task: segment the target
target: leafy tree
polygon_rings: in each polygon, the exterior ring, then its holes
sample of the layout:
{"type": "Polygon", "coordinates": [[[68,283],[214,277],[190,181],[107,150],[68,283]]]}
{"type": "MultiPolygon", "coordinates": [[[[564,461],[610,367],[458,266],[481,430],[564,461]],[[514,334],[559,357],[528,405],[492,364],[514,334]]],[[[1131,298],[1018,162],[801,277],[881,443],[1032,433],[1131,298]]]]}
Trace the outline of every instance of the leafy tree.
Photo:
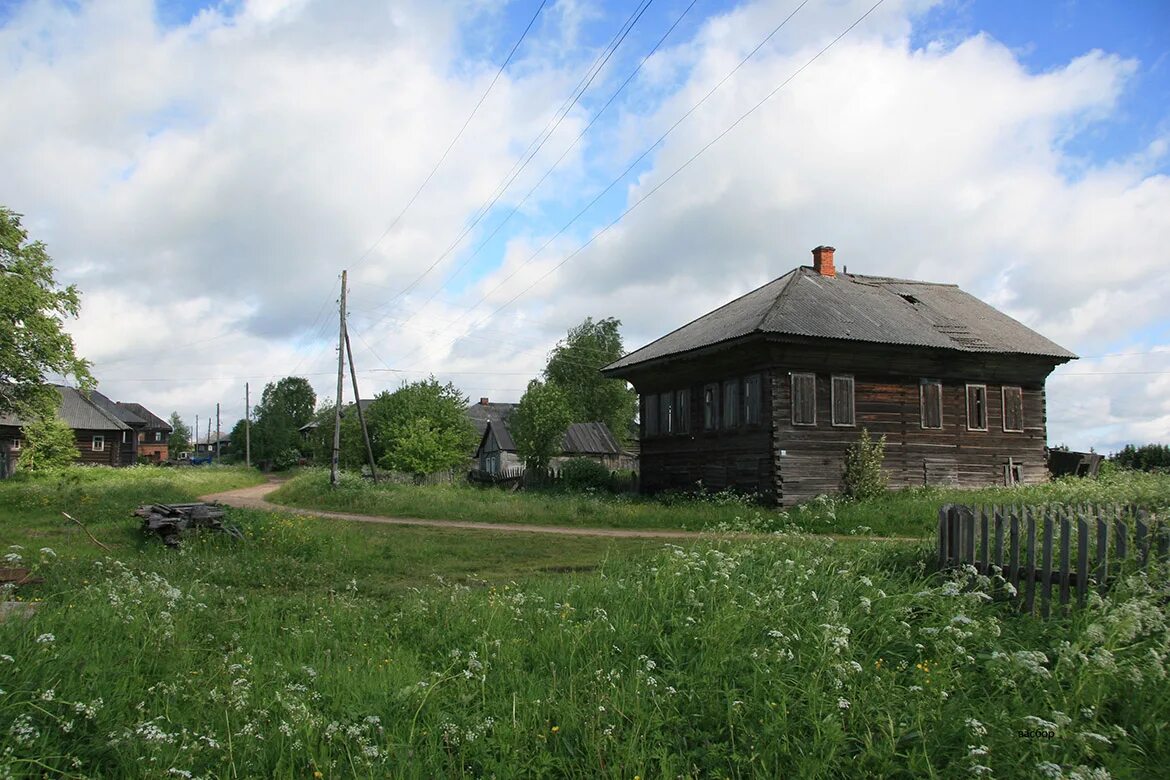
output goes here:
{"type": "Polygon", "coordinates": [[[65,421],[55,416],[43,416],[23,427],[23,443],[19,463],[22,468],[31,471],[41,471],[65,466],[77,460],[80,454],[76,445],[74,432],[65,421]]]}
{"type": "Polygon", "coordinates": [[[887,486],[887,479],[882,470],[884,455],[885,435],[876,440],[871,439],[868,430],[863,427],[858,441],[846,448],[844,474],[845,492],[849,497],[862,500],[877,497],[883,494],[887,486]]]}
{"type": "MultiPolygon", "coordinates": [[[[412,473],[419,476],[460,465],[468,459],[476,444],[476,429],[466,413],[467,399],[452,383],[441,385],[433,376],[425,380],[403,385],[395,392],[378,394],[366,411],[367,422],[376,459],[384,468],[412,473]]],[[[360,454],[357,459],[359,463],[364,461],[364,447],[355,413],[344,416],[347,421],[352,418],[355,434],[349,437],[360,454]]]]}
{"type": "Polygon", "coordinates": [[[559,386],[551,382],[543,383],[538,380],[531,380],[510,421],[510,428],[519,456],[527,467],[537,469],[547,468],[551,458],[560,452],[565,432],[572,419],[568,402],[559,386]]]}
{"type": "Polygon", "coordinates": [[[79,316],[80,296],[75,286],[58,288],[51,260],[42,242],[29,242],[27,233],[21,225],[20,216],[0,206],[0,413],[21,413],[37,417],[53,416],[59,398],[54,389],[46,384],[46,374],[72,375],[85,391],[97,385],[89,370],[89,362],[77,357],[72,337],[63,330],[62,318],[79,316]]]}
{"type": "Polygon", "coordinates": [[[168,449],[169,455],[172,459],[177,457],[178,453],[186,451],[190,448],[190,443],[192,438],[191,429],[185,424],[177,411],[175,411],[170,415],[169,422],[173,430],[168,439],[168,449]]]}
{"type": "Polygon", "coordinates": [[[252,429],[253,460],[285,461],[293,459],[291,452],[299,453],[303,445],[299,428],[312,419],[316,396],[308,381],[300,377],[285,377],[277,382],[267,384],[262,394],[260,403],[255,409],[255,422],[252,429]]]}
{"type": "Polygon", "coordinates": [[[621,322],[613,317],[595,321],[588,317],[582,323],[570,329],[566,337],[553,349],[544,372],[546,382],[558,387],[563,394],[569,411],[571,422],[605,422],[618,440],[626,441],[637,409],[637,396],[624,380],[604,378],[599,369],[624,356],[624,347],[619,330],[621,322]]]}
{"type": "Polygon", "coordinates": [[[1170,470],[1170,445],[1148,444],[1139,447],[1129,443],[1120,451],[1110,456],[1110,460],[1125,468],[1146,471],[1165,471],[1170,470]]]}
{"type": "MultiPolygon", "coordinates": [[[[326,464],[331,463],[335,417],[335,405],[328,400],[315,411],[311,419],[316,425],[308,435],[303,447],[316,464],[326,464]]],[[[343,469],[360,469],[367,461],[359,420],[354,406],[350,403],[344,405],[342,411],[339,462],[343,469]]],[[[385,451],[375,448],[375,460],[379,459],[385,451]]]]}

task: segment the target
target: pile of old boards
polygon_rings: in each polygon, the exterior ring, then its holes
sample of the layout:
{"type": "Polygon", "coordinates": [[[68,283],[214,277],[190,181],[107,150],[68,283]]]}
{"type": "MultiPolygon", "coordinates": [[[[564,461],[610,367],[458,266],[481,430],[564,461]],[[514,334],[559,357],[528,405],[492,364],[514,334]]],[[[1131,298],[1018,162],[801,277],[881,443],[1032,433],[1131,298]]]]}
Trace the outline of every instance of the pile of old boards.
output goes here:
{"type": "Polygon", "coordinates": [[[238,528],[224,524],[225,509],[217,503],[190,503],[188,504],[152,504],[140,506],[132,514],[143,518],[142,529],[145,534],[158,535],[168,547],[176,548],[180,546],[181,536],[185,531],[205,529],[226,533],[238,539],[243,539],[243,534],[238,528]]]}

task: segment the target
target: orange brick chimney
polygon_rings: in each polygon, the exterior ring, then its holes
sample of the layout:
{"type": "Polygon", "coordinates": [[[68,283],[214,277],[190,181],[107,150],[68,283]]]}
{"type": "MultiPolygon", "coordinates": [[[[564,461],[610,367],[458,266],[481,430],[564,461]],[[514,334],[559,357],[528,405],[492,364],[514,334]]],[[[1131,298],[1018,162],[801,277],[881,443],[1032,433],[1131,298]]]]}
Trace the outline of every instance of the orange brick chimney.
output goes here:
{"type": "Polygon", "coordinates": [[[489,398],[487,397],[481,397],[479,401],[480,405],[488,405],[489,403],[489,398]]]}
{"type": "Polygon", "coordinates": [[[834,247],[821,245],[812,250],[814,261],[813,268],[819,275],[827,277],[835,277],[836,273],[834,263],[834,247]]]}

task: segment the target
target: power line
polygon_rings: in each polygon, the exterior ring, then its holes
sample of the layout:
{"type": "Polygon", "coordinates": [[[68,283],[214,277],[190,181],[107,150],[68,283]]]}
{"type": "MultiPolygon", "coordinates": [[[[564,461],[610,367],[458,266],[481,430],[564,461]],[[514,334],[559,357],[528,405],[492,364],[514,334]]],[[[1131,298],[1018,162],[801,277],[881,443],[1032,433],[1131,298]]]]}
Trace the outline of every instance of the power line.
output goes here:
{"type": "MultiPolygon", "coordinates": [[[[641,1],[610,41],[598,55],[561,106],[524,152],[497,186],[488,201],[477,210],[475,215],[456,238],[426,269],[379,308],[388,308],[398,299],[416,286],[447,257],[456,249],[463,240],[491,210],[549,139],[585,93],[654,0],[641,1]]],[[[439,289],[449,283],[447,279],[439,289]]],[[[424,304],[433,299],[433,294],[424,304]]]]}
{"type": "Polygon", "coordinates": [[[460,128],[421,184],[391,223],[365,252],[354,263],[361,263],[397,225],[432,179],[455,145],[459,140],[510,62],[536,21],[548,0],[541,0],[540,4],[520,36],[511,49],[508,55],[460,128]]]}

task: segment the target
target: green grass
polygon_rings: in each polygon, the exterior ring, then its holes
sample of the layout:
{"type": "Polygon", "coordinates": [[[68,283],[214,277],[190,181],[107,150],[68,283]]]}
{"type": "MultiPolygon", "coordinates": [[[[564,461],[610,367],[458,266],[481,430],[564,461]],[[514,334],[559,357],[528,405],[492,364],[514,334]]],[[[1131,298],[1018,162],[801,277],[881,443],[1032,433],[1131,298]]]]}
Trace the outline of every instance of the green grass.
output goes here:
{"type": "Polygon", "coordinates": [[[922,776],[1153,777],[1170,761],[1170,694],[1166,572],[1123,578],[1110,598],[1048,622],[1019,615],[990,580],[946,579],[929,571],[929,545],[851,543],[785,533],[751,542],[709,541],[684,546],[396,527],[233,510],[247,541],[207,533],[174,551],[139,537],[128,509],[144,500],[142,488],[113,475],[88,483],[93,528],[116,552],[102,556],[84,536],[60,525],[48,482],[26,481],[0,487],[0,532],[46,581],[22,595],[40,599],[37,615],[0,624],[0,777],[269,777],[917,777],[922,776]],[[553,574],[553,566],[598,567],[594,570],[553,574]]]}
{"type": "Polygon", "coordinates": [[[760,506],[724,493],[695,498],[672,497],[665,500],[633,496],[540,491],[509,491],[464,485],[422,486],[382,483],[375,485],[347,475],[338,489],[330,488],[326,471],[306,470],[268,497],[274,502],[291,506],[364,514],[499,523],[543,524],[582,527],[760,531],[797,530],[819,533],[922,537],[929,538],[935,533],[939,508],[943,503],[1004,504],[1134,502],[1155,510],[1170,506],[1170,475],[1123,471],[1110,472],[1095,480],[1068,478],[1041,485],[973,490],[931,488],[892,491],[877,499],[857,501],[823,497],[786,511],[760,506]]]}

